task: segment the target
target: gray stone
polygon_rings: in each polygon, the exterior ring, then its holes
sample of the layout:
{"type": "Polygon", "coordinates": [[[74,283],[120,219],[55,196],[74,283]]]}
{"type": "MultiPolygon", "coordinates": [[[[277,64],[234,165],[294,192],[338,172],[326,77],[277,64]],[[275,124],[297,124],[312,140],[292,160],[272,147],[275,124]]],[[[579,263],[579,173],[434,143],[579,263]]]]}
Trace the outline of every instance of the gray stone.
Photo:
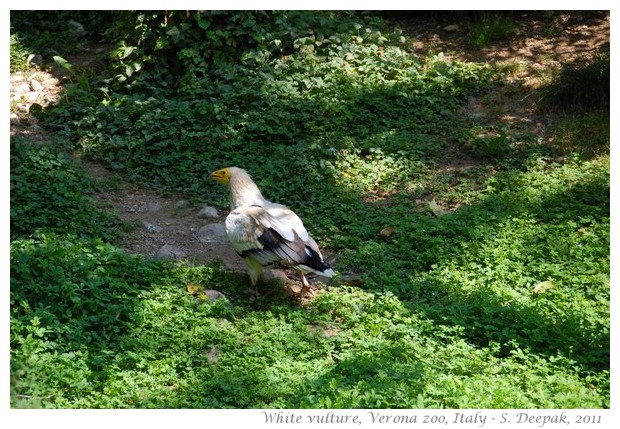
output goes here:
{"type": "Polygon", "coordinates": [[[451,25],[450,25],[443,27],[443,29],[445,32],[452,33],[456,32],[459,30],[459,26],[455,24],[451,25]]]}
{"type": "Polygon", "coordinates": [[[162,259],[183,259],[187,257],[187,254],[181,249],[178,246],[166,244],[161,247],[155,254],[155,258],[162,259]]]}
{"type": "Polygon", "coordinates": [[[228,300],[227,299],[227,297],[222,293],[216,290],[205,290],[204,292],[206,296],[209,300],[214,301],[220,299],[228,300]]]}
{"type": "Polygon", "coordinates": [[[219,215],[216,209],[212,207],[208,206],[207,206],[205,207],[204,207],[199,211],[198,216],[202,218],[217,218],[220,216],[219,215]]]}
{"type": "Polygon", "coordinates": [[[147,204],[147,208],[149,212],[156,212],[160,211],[162,207],[161,206],[159,203],[155,202],[148,202],[147,204]]]}
{"type": "Polygon", "coordinates": [[[22,82],[18,84],[14,86],[13,85],[12,92],[13,92],[17,94],[24,94],[30,92],[31,90],[30,86],[28,82],[22,82]]]}
{"type": "Polygon", "coordinates": [[[196,234],[197,239],[201,242],[206,243],[218,243],[222,244],[227,242],[227,238],[226,231],[224,224],[220,223],[213,223],[204,226],[199,229],[196,234]]]}
{"type": "Polygon", "coordinates": [[[158,233],[162,231],[163,230],[162,227],[156,225],[145,221],[143,221],[143,225],[148,232],[154,233],[158,233]]]}
{"type": "Polygon", "coordinates": [[[35,79],[31,79],[29,83],[30,83],[30,88],[34,91],[40,91],[44,89],[44,87],[40,82],[35,79]]]}
{"type": "Polygon", "coordinates": [[[43,64],[43,57],[39,54],[29,54],[26,61],[28,65],[39,65],[43,64]]]}
{"type": "Polygon", "coordinates": [[[268,269],[263,271],[261,275],[261,279],[266,282],[270,282],[271,281],[276,280],[282,283],[286,283],[289,280],[287,275],[281,270],[275,269],[268,269]]]}
{"type": "Polygon", "coordinates": [[[82,24],[74,20],[71,19],[67,21],[68,27],[69,25],[70,30],[75,36],[80,37],[84,36],[87,33],[82,24]]]}
{"type": "Polygon", "coordinates": [[[14,112],[10,112],[10,123],[16,125],[20,123],[21,121],[20,117],[14,112]]]}
{"type": "Polygon", "coordinates": [[[175,204],[175,208],[180,209],[186,208],[190,206],[189,202],[186,200],[180,200],[175,204]]]}

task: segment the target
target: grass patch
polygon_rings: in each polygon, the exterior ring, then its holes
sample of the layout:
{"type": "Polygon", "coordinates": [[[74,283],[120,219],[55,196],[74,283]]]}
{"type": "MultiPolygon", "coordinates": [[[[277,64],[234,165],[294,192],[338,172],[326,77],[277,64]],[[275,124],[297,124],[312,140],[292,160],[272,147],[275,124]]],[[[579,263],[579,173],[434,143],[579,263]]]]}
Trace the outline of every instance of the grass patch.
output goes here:
{"type": "Polygon", "coordinates": [[[609,152],[610,148],[610,118],[608,112],[594,112],[570,115],[561,115],[557,116],[553,129],[553,137],[552,146],[560,155],[576,155],[587,159],[601,155],[609,152]]]}
{"type": "Polygon", "coordinates": [[[504,16],[488,15],[484,15],[472,30],[471,39],[473,45],[479,48],[485,47],[493,43],[508,40],[513,34],[515,27],[514,21],[508,17],[504,16]]]}
{"type": "Polygon", "coordinates": [[[554,109],[566,112],[574,112],[598,110],[609,110],[610,104],[610,61],[609,52],[601,52],[590,59],[579,59],[569,64],[565,64],[551,77],[551,81],[540,89],[540,99],[538,103],[540,109],[554,109]]]}

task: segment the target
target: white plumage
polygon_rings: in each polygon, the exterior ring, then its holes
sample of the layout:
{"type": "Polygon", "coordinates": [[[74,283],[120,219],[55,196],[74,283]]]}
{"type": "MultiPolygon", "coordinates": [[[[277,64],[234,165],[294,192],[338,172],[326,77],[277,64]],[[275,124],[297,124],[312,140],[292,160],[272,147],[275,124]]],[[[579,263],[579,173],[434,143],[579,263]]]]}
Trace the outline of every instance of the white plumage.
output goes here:
{"type": "Polygon", "coordinates": [[[303,283],[302,295],[310,290],[310,285],[305,277],[305,273],[312,272],[325,277],[333,277],[333,271],[324,261],[322,255],[316,242],[308,233],[299,217],[291,210],[283,205],[271,202],[264,198],[259,189],[245,170],[235,167],[230,167],[212,172],[211,177],[215,180],[228,186],[230,190],[231,211],[225,222],[227,234],[232,247],[244,258],[253,286],[259,281],[263,266],[278,262],[294,268],[298,273],[303,283]]]}

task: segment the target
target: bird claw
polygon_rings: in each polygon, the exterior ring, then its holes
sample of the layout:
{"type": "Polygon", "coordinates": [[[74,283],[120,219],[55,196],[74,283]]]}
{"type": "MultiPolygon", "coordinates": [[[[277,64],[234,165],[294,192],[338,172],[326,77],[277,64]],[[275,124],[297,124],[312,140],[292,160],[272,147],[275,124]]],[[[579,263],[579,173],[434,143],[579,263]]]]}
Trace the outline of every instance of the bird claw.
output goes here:
{"type": "Polygon", "coordinates": [[[305,299],[303,298],[308,299],[312,298],[317,295],[317,291],[312,285],[308,284],[303,286],[299,294],[300,298],[305,299]]]}

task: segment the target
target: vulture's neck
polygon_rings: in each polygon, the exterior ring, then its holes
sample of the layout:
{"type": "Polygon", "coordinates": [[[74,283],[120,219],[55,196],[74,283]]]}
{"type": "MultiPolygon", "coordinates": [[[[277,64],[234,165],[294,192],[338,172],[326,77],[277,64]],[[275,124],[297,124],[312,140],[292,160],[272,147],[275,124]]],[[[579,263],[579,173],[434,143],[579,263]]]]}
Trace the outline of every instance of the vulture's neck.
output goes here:
{"type": "Polygon", "coordinates": [[[247,174],[243,174],[233,178],[230,180],[231,210],[244,205],[258,205],[263,206],[266,200],[265,200],[257,186],[247,174]]]}

